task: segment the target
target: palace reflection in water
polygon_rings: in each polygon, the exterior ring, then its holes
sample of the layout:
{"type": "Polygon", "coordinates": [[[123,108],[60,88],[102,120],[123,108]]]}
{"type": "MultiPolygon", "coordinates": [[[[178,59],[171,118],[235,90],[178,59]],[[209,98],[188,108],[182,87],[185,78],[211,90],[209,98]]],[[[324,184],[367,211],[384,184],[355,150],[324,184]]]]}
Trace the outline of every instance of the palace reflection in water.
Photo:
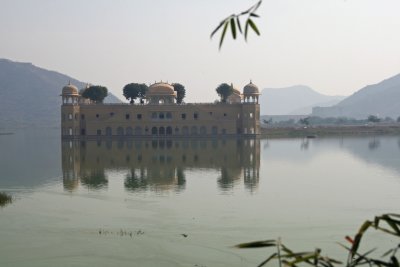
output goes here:
{"type": "Polygon", "coordinates": [[[243,182],[246,188],[251,191],[257,188],[259,180],[260,156],[260,139],[233,139],[219,140],[203,139],[197,140],[193,139],[175,140],[124,140],[62,141],[62,165],[64,190],[73,191],[82,186],[93,190],[107,188],[108,184],[110,171],[126,172],[124,183],[125,190],[133,192],[142,191],[153,191],[184,190],[186,185],[186,177],[189,171],[198,170],[214,170],[219,172],[217,182],[220,190],[230,190],[236,184],[243,182]]]}

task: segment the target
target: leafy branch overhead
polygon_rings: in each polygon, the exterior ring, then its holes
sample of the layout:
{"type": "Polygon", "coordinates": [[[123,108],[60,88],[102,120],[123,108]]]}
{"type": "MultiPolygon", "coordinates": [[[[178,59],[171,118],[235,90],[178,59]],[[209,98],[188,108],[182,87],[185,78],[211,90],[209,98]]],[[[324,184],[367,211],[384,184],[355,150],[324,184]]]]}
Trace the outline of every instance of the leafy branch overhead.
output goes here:
{"type": "Polygon", "coordinates": [[[227,17],[223,20],[220,23],[213,31],[210,37],[212,38],[218,31],[222,30],[219,45],[219,49],[221,49],[228,27],[230,29],[233,39],[236,39],[237,35],[240,34],[244,35],[245,41],[247,41],[248,33],[250,27],[258,36],[260,33],[255,23],[252,19],[260,17],[256,13],[261,4],[263,0],[259,0],[259,1],[248,9],[238,14],[233,14],[227,17]],[[244,31],[242,30],[241,17],[246,17],[244,28],[244,31]]]}

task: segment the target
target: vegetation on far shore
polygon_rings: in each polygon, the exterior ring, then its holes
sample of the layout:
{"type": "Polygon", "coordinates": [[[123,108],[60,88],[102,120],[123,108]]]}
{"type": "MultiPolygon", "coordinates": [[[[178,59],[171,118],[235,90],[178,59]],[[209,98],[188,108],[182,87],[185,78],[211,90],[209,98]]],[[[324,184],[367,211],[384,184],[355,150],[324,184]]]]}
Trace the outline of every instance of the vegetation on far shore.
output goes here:
{"type": "Polygon", "coordinates": [[[355,136],[388,135],[400,135],[400,125],[374,125],[360,126],[355,125],[351,126],[307,126],[301,127],[297,126],[287,127],[265,128],[261,128],[261,137],[270,138],[280,138],[299,137],[316,136],[320,137],[325,136],[355,136]]]}
{"type": "Polygon", "coordinates": [[[9,195],[3,192],[0,192],[0,207],[3,207],[12,202],[12,196],[9,195]]]}

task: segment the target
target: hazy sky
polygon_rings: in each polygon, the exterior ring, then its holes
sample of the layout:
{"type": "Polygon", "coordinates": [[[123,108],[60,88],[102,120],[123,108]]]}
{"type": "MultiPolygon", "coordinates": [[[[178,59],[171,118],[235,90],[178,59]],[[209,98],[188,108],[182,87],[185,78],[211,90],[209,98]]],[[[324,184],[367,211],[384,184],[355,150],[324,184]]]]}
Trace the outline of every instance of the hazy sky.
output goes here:
{"type": "Polygon", "coordinates": [[[122,87],[129,82],[151,83],[157,80],[183,83],[187,89],[187,102],[198,102],[211,101],[217,98],[215,91],[216,86],[223,82],[232,82],[240,89],[251,79],[261,88],[270,87],[282,87],[300,84],[308,85],[322,93],[332,95],[348,95],[368,84],[375,83],[394,75],[400,73],[400,0],[265,0],[259,10],[260,18],[256,20],[262,36],[257,38],[252,32],[247,44],[242,39],[233,41],[229,34],[221,51],[218,51],[218,38],[211,41],[209,37],[211,31],[227,15],[244,10],[257,0],[227,0],[223,1],[209,0],[194,1],[184,0],[28,0],[0,0],[0,57],[23,62],[31,62],[38,66],[63,73],[83,81],[107,86],[116,95],[121,96],[122,87]]]}

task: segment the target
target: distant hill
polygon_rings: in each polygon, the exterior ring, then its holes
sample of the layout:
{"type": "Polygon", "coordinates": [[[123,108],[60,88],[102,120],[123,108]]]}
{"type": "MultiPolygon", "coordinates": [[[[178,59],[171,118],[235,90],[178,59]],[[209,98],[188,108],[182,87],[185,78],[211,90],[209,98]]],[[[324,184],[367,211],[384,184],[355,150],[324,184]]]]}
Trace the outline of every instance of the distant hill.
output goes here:
{"type": "Polygon", "coordinates": [[[364,119],[371,115],[376,115],[383,118],[388,117],[396,118],[400,116],[400,74],[399,74],[376,84],[366,86],[337,104],[331,107],[321,107],[313,109],[313,115],[324,117],[337,117],[342,116],[347,117],[351,117],[359,119],[364,119]]]}
{"type": "Polygon", "coordinates": [[[261,115],[306,115],[311,114],[313,106],[326,106],[333,105],[344,99],[344,96],[330,96],[321,94],[306,86],[298,85],[296,86],[281,88],[267,88],[262,90],[260,99],[261,111],[261,115]]]}
{"type": "MultiPolygon", "coordinates": [[[[79,88],[84,88],[85,84],[69,76],[53,71],[46,70],[35,66],[30,63],[23,63],[15,62],[5,59],[0,59],[0,129],[10,128],[33,127],[31,126],[42,127],[59,127],[61,98],[60,95],[62,88],[70,81],[79,88]]],[[[105,102],[114,103],[122,102],[110,93],[105,102]]]]}

